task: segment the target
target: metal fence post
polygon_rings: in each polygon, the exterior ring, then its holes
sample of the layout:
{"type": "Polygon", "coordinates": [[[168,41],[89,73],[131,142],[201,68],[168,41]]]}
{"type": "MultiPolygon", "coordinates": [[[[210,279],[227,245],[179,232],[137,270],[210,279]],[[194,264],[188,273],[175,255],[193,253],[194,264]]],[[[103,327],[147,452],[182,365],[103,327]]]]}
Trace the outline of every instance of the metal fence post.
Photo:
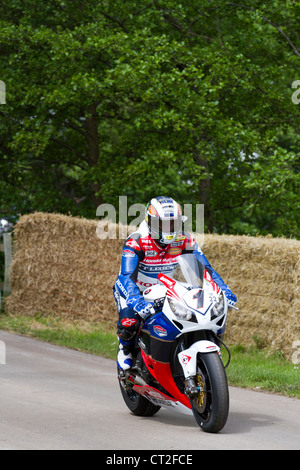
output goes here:
{"type": "Polygon", "coordinates": [[[10,233],[3,233],[3,243],[4,247],[5,263],[4,282],[3,293],[4,297],[10,294],[10,269],[12,261],[12,234],[10,233]]]}

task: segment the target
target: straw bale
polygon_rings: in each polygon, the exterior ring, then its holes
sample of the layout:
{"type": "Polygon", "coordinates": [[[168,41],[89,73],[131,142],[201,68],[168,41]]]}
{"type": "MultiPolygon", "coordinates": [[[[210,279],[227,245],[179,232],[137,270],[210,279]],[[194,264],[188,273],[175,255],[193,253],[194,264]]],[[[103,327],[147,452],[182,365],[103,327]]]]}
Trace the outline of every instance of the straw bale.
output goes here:
{"type": "MultiPolygon", "coordinates": [[[[46,314],[53,313],[69,318],[106,322],[110,326],[114,326],[117,320],[117,314],[112,293],[112,287],[117,277],[120,266],[122,245],[125,237],[135,228],[58,214],[36,213],[21,217],[15,229],[14,236],[16,248],[11,269],[11,294],[7,299],[7,307],[10,312],[26,315],[33,315],[38,312],[46,314]],[[100,239],[102,233],[108,230],[115,239],[100,239]]],[[[227,324],[226,341],[234,344],[240,343],[246,345],[254,344],[254,338],[258,338],[273,350],[279,349],[290,359],[293,352],[292,342],[300,339],[300,292],[298,283],[300,259],[300,241],[278,238],[207,234],[203,236],[193,234],[211,264],[237,296],[239,311],[230,310],[227,324]]]]}
{"type": "Polygon", "coordinates": [[[226,339],[232,343],[240,343],[248,346],[254,343],[254,337],[259,338],[274,351],[280,349],[287,357],[291,358],[293,341],[300,339],[300,300],[298,279],[299,275],[300,241],[280,238],[216,235],[206,235],[202,244],[202,248],[211,264],[220,274],[224,280],[237,295],[239,311],[231,310],[228,316],[226,339]]]}
{"type": "Polygon", "coordinates": [[[112,288],[118,273],[121,255],[122,240],[99,240],[96,234],[97,221],[83,219],[56,214],[35,213],[21,217],[15,231],[16,250],[11,269],[11,294],[7,301],[7,307],[10,312],[28,315],[33,315],[37,312],[48,314],[53,313],[70,318],[82,318],[94,321],[99,320],[114,325],[117,318],[112,292],[112,288]]]}

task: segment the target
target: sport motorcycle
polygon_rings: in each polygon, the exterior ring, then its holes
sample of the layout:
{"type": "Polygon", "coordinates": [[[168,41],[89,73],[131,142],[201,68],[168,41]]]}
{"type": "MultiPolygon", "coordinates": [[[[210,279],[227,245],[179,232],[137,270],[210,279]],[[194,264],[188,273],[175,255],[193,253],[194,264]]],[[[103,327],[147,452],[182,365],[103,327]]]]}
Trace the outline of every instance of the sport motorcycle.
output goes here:
{"type": "Polygon", "coordinates": [[[177,271],[172,278],[163,274],[158,275],[159,283],[145,290],[143,294],[145,300],[153,304],[152,312],[143,321],[136,337],[135,353],[133,355],[133,366],[128,370],[118,369],[118,376],[121,392],[126,405],[133,414],[140,416],[153,416],[162,407],[168,407],[192,413],[201,429],[206,432],[217,433],[223,428],[227,421],[229,410],[229,392],[225,369],[230,361],[230,351],[222,340],[228,309],[228,302],[223,291],[213,280],[209,273],[195,257],[189,255],[190,259],[179,257],[177,271]],[[228,360],[226,365],[223,364],[220,349],[222,344],[228,352],[228,360]]]}

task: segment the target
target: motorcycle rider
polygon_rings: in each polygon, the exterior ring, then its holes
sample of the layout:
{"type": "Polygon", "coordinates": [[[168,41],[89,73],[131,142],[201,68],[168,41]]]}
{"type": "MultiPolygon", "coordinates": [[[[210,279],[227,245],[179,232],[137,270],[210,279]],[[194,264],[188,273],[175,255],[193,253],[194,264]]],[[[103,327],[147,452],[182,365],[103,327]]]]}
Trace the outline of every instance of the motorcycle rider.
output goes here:
{"type": "Polygon", "coordinates": [[[170,197],[160,196],[152,199],[147,205],[145,212],[145,219],[140,225],[137,231],[131,234],[126,240],[123,246],[121,267],[119,275],[114,286],[113,291],[119,314],[119,319],[117,325],[117,333],[119,341],[119,347],[117,359],[118,366],[124,370],[129,369],[132,365],[132,351],[134,347],[136,334],[140,324],[140,320],[145,318],[152,308],[152,304],[144,300],[142,293],[145,289],[159,282],[158,274],[163,273],[172,277],[178,264],[178,256],[195,256],[205,267],[214,281],[224,292],[230,306],[234,306],[237,300],[235,296],[219,275],[211,266],[194,239],[191,235],[181,231],[181,227],[184,220],[180,205],[170,197]]]}

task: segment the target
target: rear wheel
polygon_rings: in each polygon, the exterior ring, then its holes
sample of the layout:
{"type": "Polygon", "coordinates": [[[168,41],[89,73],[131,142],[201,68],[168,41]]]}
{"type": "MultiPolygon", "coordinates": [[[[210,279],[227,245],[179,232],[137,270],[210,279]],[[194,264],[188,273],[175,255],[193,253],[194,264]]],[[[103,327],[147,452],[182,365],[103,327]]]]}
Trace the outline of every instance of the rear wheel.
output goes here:
{"type": "Polygon", "coordinates": [[[138,393],[133,390],[132,385],[126,384],[126,379],[120,378],[120,371],[118,368],[118,373],[121,393],[126,404],[130,411],[134,414],[138,416],[152,416],[160,410],[160,406],[155,405],[138,393]]]}
{"type": "Polygon", "coordinates": [[[198,354],[197,363],[196,385],[200,390],[199,394],[190,400],[194,416],[198,424],[205,432],[216,433],[222,429],[226,423],[228,417],[229,407],[229,395],[227,379],[224,367],[218,353],[210,353],[208,354],[198,354]]]}

